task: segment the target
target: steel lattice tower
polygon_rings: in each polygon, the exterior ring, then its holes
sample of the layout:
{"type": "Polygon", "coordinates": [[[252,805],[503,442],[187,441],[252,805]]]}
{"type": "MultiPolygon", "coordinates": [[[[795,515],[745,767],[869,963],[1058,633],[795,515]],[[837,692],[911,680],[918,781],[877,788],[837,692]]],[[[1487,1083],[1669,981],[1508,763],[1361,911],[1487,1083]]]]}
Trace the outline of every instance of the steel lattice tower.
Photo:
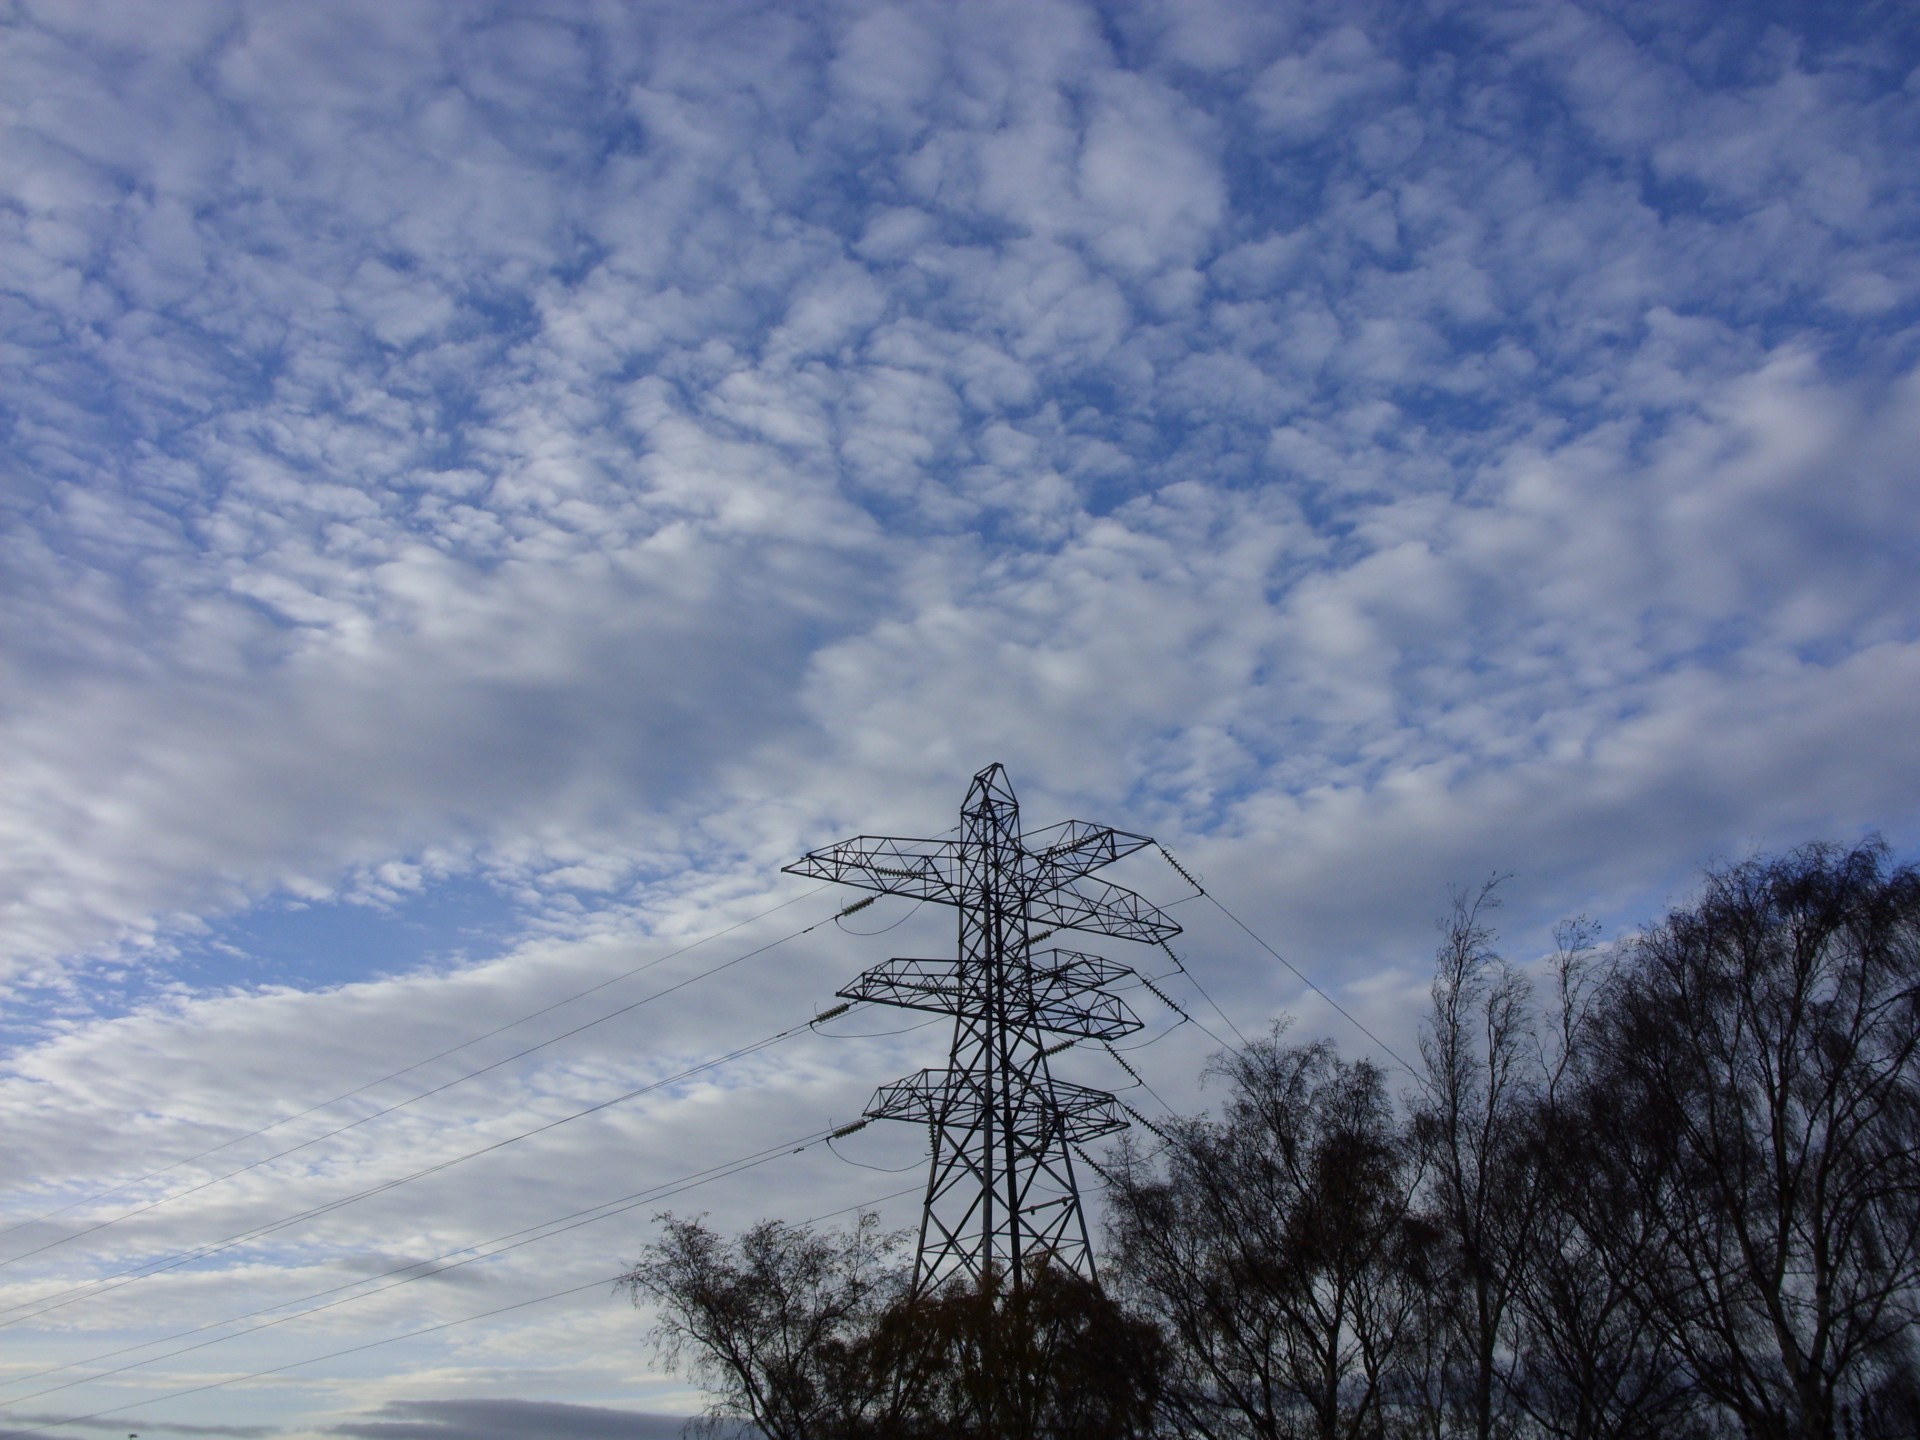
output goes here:
{"type": "Polygon", "coordinates": [[[959,919],[958,959],[891,958],[837,993],[847,999],[951,1014],[955,1023],[947,1069],[928,1069],[878,1089],[865,1114],[869,1117],[928,1125],[933,1148],[916,1260],[915,1289],[924,1290],[957,1276],[978,1283],[995,1273],[1019,1289],[1027,1269],[1043,1258],[1092,1276],[1093,1258],[1070,1147],[1126,1127],[1111,1094],[1052,1078],[1048,1057],[1077,1039],[1109,1040],[1141,1028],[1128,1006],[1106,987],[1133,973],[1126,965],[1074,951],[1033,947],[1058,930],[1088,931],[1137,941],[1164,942],[1181,928],[1138,894],[1093,877],[1091,873],[1153,842],[1150,838],[1075,820],[1023,835],[1017,800],[999,763],[976,774],[964,802],[958,840],[860,836],[808,854],[786,871],[956,907],[959,919]]]}

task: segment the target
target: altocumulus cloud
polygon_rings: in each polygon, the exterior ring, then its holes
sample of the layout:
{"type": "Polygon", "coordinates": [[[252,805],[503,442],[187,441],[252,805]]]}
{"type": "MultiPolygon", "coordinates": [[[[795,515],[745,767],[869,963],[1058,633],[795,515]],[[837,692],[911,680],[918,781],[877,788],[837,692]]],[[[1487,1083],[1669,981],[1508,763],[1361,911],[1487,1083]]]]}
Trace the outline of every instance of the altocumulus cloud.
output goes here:
{"type": "MultiPolygon", "coordinates": [[[[852,1118],[875,1081],[924,1062],[929,1035],[799,1036],[690,1078],[679,1070],[803,1020],[861,963],[949,945],[940,917],[875,908],[867,941],[823,926],[835,902],[774,884],[778,864],[841,834],[939,831],[974,768],[1004,760],[1039,822],[1077,814],[1157,834],[1391,1044],[1408,1041],[1445,887],[1506,869],[1516,945],[1580,907],[1618,928],[1646,918],[1704,858],[1877,827],[1911,847],[1920,800],[1911,718],[1919,689],[1920,35],[1893,6],[1161,3],[462,5],[51,4],[5,11],[7,153],[0,244],[6,507],[0,522],[0,882],[8,1218],[0,1281],[12,1333],[0,1399],[16,1429],[59,1411],[344,1434],[510,1433],[514,1424],[644,1426],[695,1399],[648,1365],[637,1318],[594,1288],[643,1242],[650,1201],[617,1219],[189,1354],[166,1336],[448,1257],[852,1118]],[[645,997],[816,923],[726,978],[645,997]],[[297,1371],[293,1362],[444,1323],[450,1328],[297,1371]],[[260,1232],[135,1284],[97,1281],[260,1232]],[[741,931],[622,980],[640,964],[737,920],[741,931]],[[662,1088],[577,1121],[575,1111],[656,1080],[662,1088]],[[489,1156],[363,1195],[496,1141],[489,1156]]],[[[1317,1030],[1341,1022],[1203,906],[1187,906],[1193,960],[1245,1029],[1285,1006],[1317,1030]]],[[[812,1151],[668,1204],[803,1218],[873,1198],[887,1182],[812,1151]]],[[[1185,1026],[1147,1056],[1173,1098],[1210,1043],[1185,1026]]],[[[912,1138],[865,1133],[848,1158],[911,1167],[912,1138]]],[[[1170,901],[1170,871],[1117,877],[1170,901]]]]}

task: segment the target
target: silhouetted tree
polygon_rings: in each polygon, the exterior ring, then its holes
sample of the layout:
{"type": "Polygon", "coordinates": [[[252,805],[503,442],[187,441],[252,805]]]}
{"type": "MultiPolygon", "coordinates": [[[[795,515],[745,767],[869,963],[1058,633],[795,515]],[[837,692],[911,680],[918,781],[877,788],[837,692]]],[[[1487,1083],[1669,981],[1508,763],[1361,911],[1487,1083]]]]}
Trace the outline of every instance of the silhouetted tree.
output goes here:
{"type": "Polygon", "coordinates": [[[1910,1347],[1920,1316],[1920,877],[1875,840],[1848,850],[1819,845],[1710,872],[1701,898],[1633,941],[1611,984],[1599,1037],[1605,1053],[1593,1079],[1592,1109],[1607,1116],[1596,1128],[1658,1250],[1636,1269],[1636,1297],[1689,1367],[1694,1384],[1733,1415],[1751,1440],[1824,1440],[1912,1409],[1916,1385],[1910,1347]]]}
{"type": "Polygon", "coordinates": [[[900,1328],[887,1322],[906,1296],[912,1268],[901,1260],[901,1238],[881,1232],[876,1217],[863,1214],[849,1232],[822,1234],[775,1220],[762,1221],[729,1242],[701,1222],[664,1215],[662,1235],[620,1282],[637,1304],[650,1299],[657,1307],[655,1339],[667,1363],[684,1363],[709,1392],[711,1429],[748,1421],[773,1440],[842,1440],[898,1434],[901,1417],[911,1403],[917,1374],[900,1328]]]}
{"type": "Polygon", "coordinates": [[[1128,1314],[1087,1277],[1045,1262],[1028,1268],[1022,1288],[1014,1291],[996,1270],[978,1284],[954,1284],[904,1303],[896,1313],[897,1322],[911,1333],[922,1382],[917,1385],[908,1433],[923,1440],[1141,1440],[1154,1433],[1167,1350],[1157,1326],[1128,1314]]]}
{"type": "Polygon", "coordinates": [[[1327,1042],[1289,1047],[1277,1026],[1272,1035],[1216,1060],[1212,1069],[1232,1087],[1220,1121],[1190,1120],[1170,1128],[1164,1154],[1153,1165],[1123,1146],[1111,1171],[1109,1277],[1121,1293],[1163,1324],[1173,1347],[1166,1401],[1181,1433],[1215,1437],[1364,1437],[1382,1435],[1405,1388],[1398,1368],[1413,1348],[1420,1304],[1417,1255],[1426,1237],[1410,1220],[1411,1158],[1395,1125],[1380,1070],[1366,1062],[1343,1062],[1327,1042]]]}
{"type": "Polygon", "coordinates": [[[1504,1375],[1511,1397],[1540,1433],[1566,1440],[1634,1440],[1653,1435],[1679,1440],[1712,1433],[1711,1417],[1681,1358],[1638,1302],[1646,1268],[1658,1258],[1653,1219],[1641,1207],[1612,1150],[1612,1116],[1603,1090],[1593,1083],[1596,1026],[1605,992],[1593,949],[1594,931],[1582,920],[1560,926],[1552,968],[1556,1004],[1545,1018],[1536,1103],[1519,1117],[1529,1177],[1536,1188],[1526,1262],[1515,1269],[1507,1330],[1512,1357],[1504,1375]]]}
{"type": "Polygon", "coordinates": [[[685,1363],[710,1393],[709,1429],[750,1421],[773,1440],[1142,1440],[1153,1432],[1166,1349],[1154,1325],[1127,1315],[1090,1280],[1041,1260],[1016,1291],[995,1271],[978,1284],[955,1283],[915,1296],[899,1237],[882,1234],[867,1215],[849,1233],[825,1233],[765,1220],[729,1243],[698,1221],[665,1216],[663,1234],[621,1282],[635,1300],[657,1304],[656,1339],[669,1363],[685,1363]]]}
{"type": "Polygon", "coordinates": [[[1492,884],[1457,899],[1437,959],[1417,1089],[1400,1124],[1376,1066],[1342,1060],[1329,1043],[1287,1045],[1283,1028],[1210,1064],[1228,1090],[1220,1115],[1170,1122],[1153,1157],[1124,1142],[1109,1165],[1108,1293],[1045,1262],[1015,1291],[1000,1276],[913,1296],[907,1259],[869,1216],[843,1236],[765,1222],[728,1243],[697,1222],[672,1221],[625,1283],[659,1305],[660,1344],[709,1384],[715,1419],[752,1422],[776,1440],[1141,1440],[1155,1432],[1213,1440],[1394,1440],[1402,1436],[1582,1440],[1911,1440],[1920,1428],[1920,876],[1876,840],[1847,850],[1818,845],[1709,872],[1699,897],[1598,960],[1584,928],[1564,929],[1552,969],[1557,1005],[1539,1014],[1527,978],[1494,950],[1492,884]]]}
{"type": "Polygon", "coordinates": [[[1541,1198],[1537,1152],[1528,1144],[1529,1122],[1544,1098],[1545,1074],[1527,977],[1494,950],[1490,913],[1497,905],[1498,876],[1470,894],[1457,894],[1436,958],[1431,1010],[1421,1034],[1422,1084],[1412,1103],[1412,1134],[1423,1166],[1422,1208],[1441,1238],[1440,1261],[1433,1274],[1432,1362],[1426,1374],[1438,1433],[1460,1432],[1485,1440],[1511,1430],[1509,1312],[1529,1257],[1541,1198]]]}

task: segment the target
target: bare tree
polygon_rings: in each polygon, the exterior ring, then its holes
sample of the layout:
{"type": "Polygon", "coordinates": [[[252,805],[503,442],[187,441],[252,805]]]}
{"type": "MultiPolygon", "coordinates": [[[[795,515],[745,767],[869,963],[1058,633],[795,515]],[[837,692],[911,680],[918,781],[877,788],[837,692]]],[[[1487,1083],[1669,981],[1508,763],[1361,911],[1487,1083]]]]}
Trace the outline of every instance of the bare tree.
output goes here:
{"type": "Polygon", "coordinates": [[[1920,1431],[1920,876],[1875,841],[1846,850],[1818,845],[1709,872],[1699,897],[1597,963],[1587,930],[1563,930],[1553,971],[1558,1005],[1537,1014],[1526,977],[1494,950],[1495,882],[1458,897],[1439,948],[1417,1091],[1400,1126],[1378,1068],[1274,1033],[1210,1065],[1228,1091],[1218,1117],[1171,1122],[1155,1155],[1123,1143],[1109,1168],[1108,1294],[1064,1269],[1041,1263],[1017,1290],[991,1272],[980,1284],[914,1296],[904,1255],[870,1216],[839,1236],[766,1221],[729,1243],[697,1221],[672,1221],[624,1283],[658,1305],[660,1346],[709,1384],[715,1420],[752,1423],[773,1440],[1143,1440],[1156,1426],[1203,1440],[1356,1440],[1553,1437],[1557,1440],[1905,1440],[1920,1431]]]}
{"type": "Polygon", "coordinates": [[[1646,1312],[1639,1293],[1659,1253],[1655,1219],[1644,1212],[1619,1165],[1612,1146],[1613,1117],[1604,1087],[1596,1085],[1593,1034],[1604,993],[1594,961],[1594,930],[1582,920],[1560,926],[1552,968],[1557,1001],[1541,1052],[1541,1094],[1523,1117],[1529,1170],[1537,1189],[1527,1262],[1515,1270],[1509,1331],[1513,1354],[1507,1380],[1512,1398],[1538,1430],[1559,1440],[1634,1440],[1651,1434],[1677,1440],[1714,1433],[1713,1421],[1681,1357],[1646,1312]]]}
{"type": "Polygon", "coordinates": [[[1473,892],[1457,894],[1437,953],[1431,1012],[1421,1034],[1422,1091],[1414,1098],[1411,1127],[1424,1164],[1424,1208],[1443,1238],[1445,1262],[1434,1275],[1438,1346],[1430,1379],[1443,1431],[1453,1429],[1484,1440],[1511,1430],[1510,1378],[1504,1371],[1509,1310],[1526,1263],[1540,1199],[1537,1164],[1524,1141],[1530,1114],[1542,1099],[1544,1078],[1527,977],[1495,951],[1491,912],[1498,906],[1498,875],[1473,892]]]}
{"type": "Polygon", "coordinates": [[[1112,1174],[1109,1274],[1125,1295],[1163,1323],[1175,1348],[1168,1397],[1182,1434],[1329,1439],[1380,1435],[1403,1390],[1397,1369],[1409,1351],[1419,1292],[1409,1255],[1420,1243],[1407,1211],[1413,1177],[1377,1067],[1343,1061],[1327,1042],[1288,1047],[1278,1026],[1271,1036],[1215,1060],[1213,1070],[1233,1087],[1221,1121],[1186,1121],[1174,1128],[1158,1165],[1123,1147],[1112,1174]]]}
{"type": "Polygon", "coordinates": [[[892,1435],[911,1400],[917,1372],[909,1360],[905,1335],[887,1320],[906,1295],[912,1269],[901,1261],[902,1238],[881,1232],[877,1217],[864,1213],[848,1232],[820,1234],[775,1220],[762,1221],[730,1243],[697,1219],[660,1216],[664,1232],[620,1282],[637,1304],[650,1300],[657,1308],[655,1339],[668,1364],[685,1364],[708,1390],[710,1429],[748,1421],[773,1440],[847,1440],[851,1437],[892,1435]]]}
{"type": "Polygon", "coordinates": [[[1157,1417],[1165,1345],[1153,1324],[1128,1315],[1086,1278],[1042,1260],[1016,1290],[993,1270],[978,1285],[958,1284],[915,1295],[900,1236],[883,1234],[868,1214],[848,1232],[820,1234],[776,1221],[762,1221],[731,1242],[698,1221],[665,1216],[663,1234],[621,1282],[635,1300],[657,1305],[656,1340],[668,1363],[685,1364],[710,1393],[709,1430],[750,1423],[772,1440],[1145,1440],[1157,1417]]]}
{"type": "Polygon", "coordinates": [[[1701,898],[1640,937],[1615,979],[1604,1028],[1605,1067],[1596,1084],[1636,1213],[1654,1222],[1660,1254],[1640,1272],[1642,1303],[1686,1360],[1695,1383],[1757,1440],[1825,1440],[1897,1412],[1917,1390],[1911,1350],[1920,1308],[1920,877],[1876,840],[1845,850],[1819,844],[1710,872],[1701,898]]]}

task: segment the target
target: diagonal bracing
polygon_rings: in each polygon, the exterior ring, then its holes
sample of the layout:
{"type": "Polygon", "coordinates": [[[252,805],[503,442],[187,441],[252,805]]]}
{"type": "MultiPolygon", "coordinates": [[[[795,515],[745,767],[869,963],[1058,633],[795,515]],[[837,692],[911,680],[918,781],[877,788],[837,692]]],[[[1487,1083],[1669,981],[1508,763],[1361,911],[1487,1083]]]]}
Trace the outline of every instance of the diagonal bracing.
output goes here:
{"type": "Polygon", "coordinates": [[[1122,1129],[1126,1122],[1112,1095],[1052,1078],[1049,1054],[1076,1039],[1111,1040],[1141,1026],[1110,986],[1134,972],[1117,962],[1071,950],[1034,948],[1037,940],[1058,930],[1077,930],[1155,944],[1181,928],[1140,895],[1092,876],[1093,872],[1153,842],[1147,837],[1075,820],[1022,835],[1018,804],[1000,764],[975,775],[962,808],[961,836],[955,841],[861,836],[810,853],[786,869],[793,873],[954,906],[959,916],[959,953],[953,960],[896,958],[870,969],[840,993],[842,997],[953,1015],[954,1029],[947,1068],[925,1070],[879,1089],[865,1114],[927,1125],[933,1145],[916,1265],[916,1289],[1005,1275],[1017,1289],[1032,1266],[1045,1259],[1092,1276],[1093,1256],[1072,1162],[1072,1146],[1122,1129]]]}

